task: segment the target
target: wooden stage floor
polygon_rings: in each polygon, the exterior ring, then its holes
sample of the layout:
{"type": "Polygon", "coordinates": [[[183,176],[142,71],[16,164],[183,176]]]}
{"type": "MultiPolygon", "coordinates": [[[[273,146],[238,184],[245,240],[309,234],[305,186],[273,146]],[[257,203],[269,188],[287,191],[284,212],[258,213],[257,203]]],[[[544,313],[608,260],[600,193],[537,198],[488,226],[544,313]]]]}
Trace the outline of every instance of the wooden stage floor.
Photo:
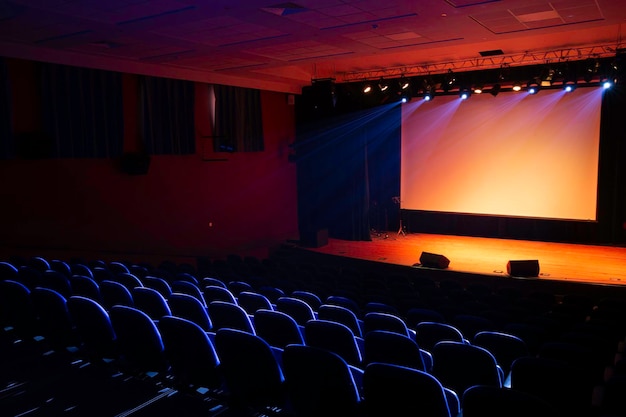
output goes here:
{"type": "Polygon", "coordinates": [[[577,282],[604,285],[626,285],[626,248],[622,247],[544,242],[430,234],[407,234],[406,236],[389,233],[387,238],[383,235],[372,235],[372,241],[347,241],[329,238],[328,245],[310,250],[321,253],[365,260],[411,266],[419,262],[420,254],[424,251],[443,255],[451,261],[447,270],[491,276],[507,276],[506,265],[509,260],[522,260],[535,259],[539,261],[540,273],[538,279],[577,282]]]}

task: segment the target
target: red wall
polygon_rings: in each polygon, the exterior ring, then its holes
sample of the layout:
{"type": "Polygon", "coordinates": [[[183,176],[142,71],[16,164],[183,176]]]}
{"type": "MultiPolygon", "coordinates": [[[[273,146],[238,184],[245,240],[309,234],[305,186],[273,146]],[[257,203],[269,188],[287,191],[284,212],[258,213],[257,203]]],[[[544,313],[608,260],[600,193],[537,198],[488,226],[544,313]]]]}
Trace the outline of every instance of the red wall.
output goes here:
{"type": "MultiPolygon", "coordinates": [[[[210,149],[210,142],[200,136],[210,132],[210,123],[205,116],[208,106],[208,85],[197,83],[196,88],[196,129],[198,133],[196,154],[187,156],[153,156],[147,175],[132,176],[121,172],[118,161],[107,159],[0,160],[0,234],[0,255],[49,253],[51,257],[74,256],[144,260],[204,256],[218,258],[230,253],[264,256],[287,239],[297,238],[296,176],[294,164],[288,162],[288,145],[294,141],[295,123],[293,106],[288,104],[286,94],[262,91],[262,104],[265,147],[264,152],[215,154],[210,149]]],[[[25,71],[32,63],[9,59],[9,74],[12,86],[14,130],[18,133],[34,128],[40,119],[34,71],[25,71]]],[[[124,75],[125,151],[136,150],[138,141],[136,83],[134,76],[124,75]]]]}

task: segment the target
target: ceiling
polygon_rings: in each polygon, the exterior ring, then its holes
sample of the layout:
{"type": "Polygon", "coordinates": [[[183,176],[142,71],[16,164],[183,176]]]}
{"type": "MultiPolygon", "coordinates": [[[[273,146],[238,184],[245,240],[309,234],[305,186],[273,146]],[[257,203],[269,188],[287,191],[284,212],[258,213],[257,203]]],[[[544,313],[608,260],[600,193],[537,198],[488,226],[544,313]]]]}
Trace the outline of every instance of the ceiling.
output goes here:
{"type": "Polygon", "coordinates": [[[314,79],[333,78],[338,82],[367,78],[443,70],[450,66],[456,69],[475,69],[483,65],[516,65],[531,61],[612,55],[622,45],[621,30],[626,22],[626,0],[295,0],[291,3],[274,0],[0,0],[0,55],[119,71],[265,89],[297,94],[314,79]]]}

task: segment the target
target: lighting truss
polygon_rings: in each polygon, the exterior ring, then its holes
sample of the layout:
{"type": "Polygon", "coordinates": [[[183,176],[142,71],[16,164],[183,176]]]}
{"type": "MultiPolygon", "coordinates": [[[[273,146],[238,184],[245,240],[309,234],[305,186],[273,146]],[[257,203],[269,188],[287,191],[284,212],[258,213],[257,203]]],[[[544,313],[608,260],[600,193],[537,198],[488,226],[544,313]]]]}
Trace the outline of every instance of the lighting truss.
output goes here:
{"type": "Polygon", "coordinates": [[[583,60],[589,58],[595,59],[615,56],[619,49],[615,44],[563,49],[538,52],[527,52],[518,54],[500,55],[447,62],[418,64],[360,71],[338,73],[337,77],[340,82],[347,82],[406,76],[415,76],[453,72],[458,72],[505,67],[557,63],[569,60],[583,60]]]}

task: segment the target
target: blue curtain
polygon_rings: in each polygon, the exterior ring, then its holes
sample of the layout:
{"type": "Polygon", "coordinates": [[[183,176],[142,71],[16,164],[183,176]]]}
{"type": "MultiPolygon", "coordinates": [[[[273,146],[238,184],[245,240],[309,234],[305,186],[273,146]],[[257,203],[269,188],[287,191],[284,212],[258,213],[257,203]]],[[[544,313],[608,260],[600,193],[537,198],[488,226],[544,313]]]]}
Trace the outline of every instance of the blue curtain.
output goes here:
{"type": "Polygon", "coordinates": [[[42,105],[43,122],[46,139],[50,143],[45,156],[64,158],[105,158],[121,156],[123,148],[123,125],[122,76],[118,73],[106,71],[52,64],[41,64],[42,105]]]}
{"type": "Polygon", "coordinates": [[[240,151],[247,152],[264,151],[264,144],[260,90],[228,86],[214,85],[216,105],[215,103],[215,111],[214,152],[235,152],[240,151]]]}
{"type": "Polygon", "coordinates": [[[11,119],[11,97],[6,63],[5,59],[0,58],[0,159],[8,159],[14,156],[14,142],[11,119]]]}
{"type": "Polygon", "coordinates": [[[141,109],[140,116],[142,120],[143,137],[145,150],[149,154],[172,155],[195,154],[194,94],[194,83],[189,81],[144,76],[140,78],[141,109]]]}

